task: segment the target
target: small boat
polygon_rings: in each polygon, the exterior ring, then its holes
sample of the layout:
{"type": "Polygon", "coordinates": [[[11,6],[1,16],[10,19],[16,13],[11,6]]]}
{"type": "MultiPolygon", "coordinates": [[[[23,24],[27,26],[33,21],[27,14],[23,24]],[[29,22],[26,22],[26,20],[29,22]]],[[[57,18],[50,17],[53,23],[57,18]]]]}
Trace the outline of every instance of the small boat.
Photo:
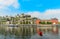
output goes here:
{"type": "Polygon", "coordinates": [[[38,33],[38,35],[43,36],[43,34],[40,30],[38,33]]]}
{"type": "Polygon", "coordinates": [[[37,33],[39,36],[43,36],[43,32],[38,29],[37,28],[37,33]]]}

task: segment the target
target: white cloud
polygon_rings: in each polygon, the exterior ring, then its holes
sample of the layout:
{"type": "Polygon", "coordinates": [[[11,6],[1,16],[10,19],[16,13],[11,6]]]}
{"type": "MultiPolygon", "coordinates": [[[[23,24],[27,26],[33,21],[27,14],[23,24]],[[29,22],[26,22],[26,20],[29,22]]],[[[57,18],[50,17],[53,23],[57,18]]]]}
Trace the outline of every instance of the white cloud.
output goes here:
{"type": "Polygon", "coordinates": [[[29,14],[33,17],[39,17],[40,16],[40,12],[34,11],[36,12],[28,12],[28,14],[29,14]]]}
{"type": "Polygon", "coordinates": [[[26,12],[29,14],[33,17],[37,17],[41,19],[46,19],[57,18],[60,20],[60,9],[49,9],[43,12],[33,11],[35,12],[26,12]]]}
{"type": "Polygon", "coordinates": [[[18,8],[19,5],[18,0],[0,0],[0,8],[3,8],[9,6],[13,6],[14,8],[18,8]]]}

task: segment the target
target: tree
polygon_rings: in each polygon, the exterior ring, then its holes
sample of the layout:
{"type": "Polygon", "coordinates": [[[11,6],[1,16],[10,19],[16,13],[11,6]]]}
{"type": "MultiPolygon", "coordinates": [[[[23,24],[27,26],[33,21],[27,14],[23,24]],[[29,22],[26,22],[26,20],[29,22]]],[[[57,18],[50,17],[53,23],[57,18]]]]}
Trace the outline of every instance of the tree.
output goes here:
{"type": "Polygon", "coordinates": [[[28,24],[31,24],[30,20],[29,22],[28,20],[28,24]]]}
{"type": "Polygon", "coordinates": [[[47,22],[47,24],[52,24],[52,22],[47,22]]]}
{"type": "Polygon", "coordinates": [[[40,22],[40,24],[45,24],[45,22],[40,22]]]}
{"type": "Polygon", "coordinates": [[[25,21],[22,23],[25,24],[25,21]]]}
{"type": "Polygon", "coordinates": [[[28,21],[26,21],[26,24],[28,24],[28,21]]]}

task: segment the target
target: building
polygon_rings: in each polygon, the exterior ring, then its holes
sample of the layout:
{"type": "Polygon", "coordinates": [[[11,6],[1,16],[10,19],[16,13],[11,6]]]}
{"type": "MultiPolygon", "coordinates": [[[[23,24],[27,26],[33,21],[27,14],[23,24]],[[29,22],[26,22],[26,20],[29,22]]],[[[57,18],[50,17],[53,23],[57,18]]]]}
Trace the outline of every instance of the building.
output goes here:
{"type": "Polygon", "coordinates": [[[0,17],[1,19],[0,20],[0,24],[58,24],[58,19],[57,18],[53,18],[48,20],[42,20],[35,17],[32,18],[31,15],[23,14],[18,15],[20,14],[18,14],[14,17],[8,16],[4,17],[0,17]]]}
{"type": "Polygon", "coordinates": [[[39,19],[37,19],[36,22],[36,24],[40,24],[41,20],[39,19]]]}
{"type": "Polygon", "coordinates": [[[42,20],[38,19],[36,20],[36,24],[58,24],[58,19],[56,18],[51,18],[53,19],[46,20],[42,20]]]}
{"type": "Polygon", "coordinates": [[[58,24],[58,19],[56,18],[52,18],[51,20],[52,24],[58,24]]]}

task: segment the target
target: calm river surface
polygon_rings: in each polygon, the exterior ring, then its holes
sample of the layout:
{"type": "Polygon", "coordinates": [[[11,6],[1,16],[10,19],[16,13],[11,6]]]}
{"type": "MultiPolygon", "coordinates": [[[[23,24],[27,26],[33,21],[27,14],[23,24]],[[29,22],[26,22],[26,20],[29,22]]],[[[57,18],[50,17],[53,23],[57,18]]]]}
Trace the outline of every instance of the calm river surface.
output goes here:
{"type": "Polygon", "coordinates": [[[4,35],[5,34],[0,34],[0,39],[60,39],[60,28],[59,27],[59,32],[57,33],[50,32],[46,31],[44,32],[43,36],[39,36],[37,33],[32,35],[26,36],[18,36],[10,34],[4,35]]]}
{"type": "Polygon", "coordinates": [[[9,35],[4,36],[6,35],[1,35],[0,33],[0,39],[60,39],[60,32],[57,34],[53,34],[51,31],[50,33],[46,32],[42,37],[37,34],[30,36],[21,36],[9,35]]]}
{"type": "Polygon", "coordinates": [[[42,37],[37,34],[34,35],[30,37],[31,36],[24,36],[24,37],[11,35],[3,36],[5,35],[0,35],[0,39],[60,39],[60,34],[56,34],[55,36],[55,34],[47,33],[46,34],[45,33],[43,37],[42,35],[42,37]]]}

